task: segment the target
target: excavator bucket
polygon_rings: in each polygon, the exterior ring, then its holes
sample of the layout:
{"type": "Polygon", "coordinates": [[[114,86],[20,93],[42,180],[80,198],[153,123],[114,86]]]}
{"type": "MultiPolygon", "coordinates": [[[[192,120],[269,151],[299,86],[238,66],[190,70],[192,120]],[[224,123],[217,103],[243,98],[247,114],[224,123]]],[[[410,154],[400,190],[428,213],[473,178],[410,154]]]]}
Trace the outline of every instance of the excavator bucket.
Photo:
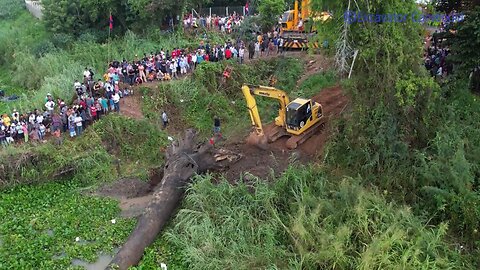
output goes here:
{"type": "Polygon", "coordinates": [[[267,137],[264,135],[259,135],[255,132],[253,132],[249,134],[249,135],[246,142],[248,145],[252,145],[257,147],[263,150],[265,150],[268,148],[268,144],[267,137]]]}

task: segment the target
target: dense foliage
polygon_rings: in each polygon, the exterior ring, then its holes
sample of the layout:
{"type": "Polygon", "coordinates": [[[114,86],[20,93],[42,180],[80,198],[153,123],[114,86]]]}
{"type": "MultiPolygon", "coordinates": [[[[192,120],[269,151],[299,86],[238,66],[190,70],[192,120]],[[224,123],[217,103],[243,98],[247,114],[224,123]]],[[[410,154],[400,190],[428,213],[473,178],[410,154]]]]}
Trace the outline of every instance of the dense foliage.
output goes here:
{"type": "Polygon", "coordinates": [[[480,46],[480,3],[477,7],[467,12],[468,15],[465,20],[455,25],[456,33],[447,35],[447,44],[451,45],[452,49],[452,56],[448,59],[453,61],[461,72],[468,74],[476,67],[480,67],[480,52],[478,49],[480,46]]]}
{"type": "Polygon", "coordinates": [[[377,269],[469,269],[471,265],[463,264],[461,257],[446,242],[447,224],[442,224],[436,228],[426,226],[424,220],[415,216],[409,208],[388,202],[382,194],[375,189],[368,190],[361,186],[359,179],[335,179],[321,172],[323,168],[313,167],[293,167],[275,183],[269,185],[262,181],[232,187],[226,181],[214,186],[211,176],[200,178],[191,187],[183,208],[178,214],[171,227],[163,238],[167,246],[176,247],[177,257],[171,262],[175,268],[224,269],[236,268],[241,269],[377,269]]]}
{"type": "Polygon", "coordinates": [[[49,30],[53,33],[66,33],[79,37],[86,34],[91,34],[104,40],[107,36],[109,24],[109,16],[112,14],[114,25],[113,30],[113,34],[123,35],[128,30],[132,30],[138,33],[147,33],[162,26],[168,27],[169,23],[169,19],[174,19],[177,24],[177,16],[181,16],[188,10],[210,2],[209,0],[180,1],[170,0],[163,1],[141,0],[134,1],[124,0],[119,1],[109,0],[91,1],[93,0],[43,0],[42,3],[44,7],[44,19],[49,30]]]}
{"type": "Polygon", "coordinates": [[[1,0],[0,2],[0,6],[3,7],[0,11],[0,19],[10,19],[15,17],[19,15],[21,12],[24,5],[22,0],[1,0]]]}

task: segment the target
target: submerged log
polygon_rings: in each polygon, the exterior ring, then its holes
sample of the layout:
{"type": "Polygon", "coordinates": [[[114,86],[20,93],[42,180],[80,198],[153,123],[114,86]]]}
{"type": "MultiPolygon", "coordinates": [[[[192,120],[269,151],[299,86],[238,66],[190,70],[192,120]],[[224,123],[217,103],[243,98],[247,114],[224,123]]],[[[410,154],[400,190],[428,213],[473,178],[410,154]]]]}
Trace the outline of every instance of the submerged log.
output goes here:
{"type": "Polygon", "coordinates": [[[140,261],[143,255],[145,248],[154,242],[158,234],[164,227],[170,219],[181,202],[187,186],[194,175],[206,172],[208,170],[219,169],[223,167],[218,161],[218,151],[210,143],[197,144],[195,140],[196,132],[190,129],[186,131],[184,138],[180,139],[178,143],[172,144],[167,150],[166,157],[167,161],[164,167],[164,173],[161,183],[154,189],[153,198],[143,213],[139,218],[137,225],[129,237],[126,242],[115,256],[107,269],[119,269],[123,270],[135,265],[140,261]]]}

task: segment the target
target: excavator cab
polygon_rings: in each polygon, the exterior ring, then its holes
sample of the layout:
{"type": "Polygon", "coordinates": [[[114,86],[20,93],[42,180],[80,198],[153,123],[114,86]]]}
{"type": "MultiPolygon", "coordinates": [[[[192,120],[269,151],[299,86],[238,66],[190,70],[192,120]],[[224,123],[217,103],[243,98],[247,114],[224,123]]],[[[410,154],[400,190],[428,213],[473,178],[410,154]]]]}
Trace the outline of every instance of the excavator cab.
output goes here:
{"type": "Polygon", "coordinates": [[[286,124],[287,132],[293,134],[297,135],[301,134],[310,127],[314,124],[318,122],[318,119],[322,117],[322,110],[320,104],[314,102],[310,99],[297,98],[286,106],[286,124]]]}

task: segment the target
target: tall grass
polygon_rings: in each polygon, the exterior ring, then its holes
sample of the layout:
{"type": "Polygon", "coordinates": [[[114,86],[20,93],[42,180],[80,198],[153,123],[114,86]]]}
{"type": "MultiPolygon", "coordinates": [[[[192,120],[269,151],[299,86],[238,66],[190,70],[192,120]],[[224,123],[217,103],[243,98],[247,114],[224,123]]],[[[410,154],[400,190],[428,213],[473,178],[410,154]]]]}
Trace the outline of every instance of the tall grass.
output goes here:
{"type": "Polygon", "coordinates": [[[212,184],[212,176],[199,177],[189,190],[183,206],[173,223],[173,227],[166,232],[167,244],[177,247],[176,251],[182,254],[182,260],[184,268],[209,269],[364,269],[468,269],[472,267],[446,241],[447,224],[442,224],[437,227],[427,227],[423,219],[416,217],[408,207],[390,203],[378,191],[362,188],[357,178],[334,179],[322,172],[323,167],[290,167],[285,175],[271,186],[262,181],[234,186],[222,181],[219,185],[212,184]]]}

